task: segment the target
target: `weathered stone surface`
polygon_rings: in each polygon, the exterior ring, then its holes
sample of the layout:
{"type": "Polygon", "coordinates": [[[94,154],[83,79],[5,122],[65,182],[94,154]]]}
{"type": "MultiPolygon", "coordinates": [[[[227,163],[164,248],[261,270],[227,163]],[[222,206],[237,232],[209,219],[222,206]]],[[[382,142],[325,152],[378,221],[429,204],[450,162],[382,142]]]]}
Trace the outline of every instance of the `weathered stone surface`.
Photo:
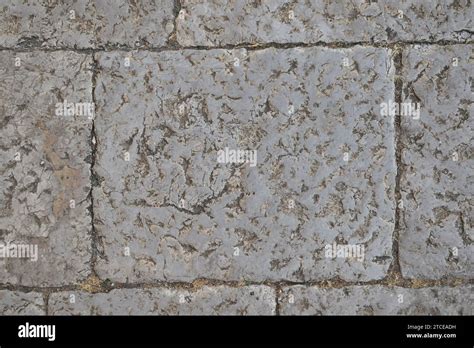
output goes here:
{"type": "Polygon", "coordinates": [[[32,292],[28,293],[5,290],[0,290],[0,315],[45,315],[45,306],[42,294],[32,292]]]}
{"type": "Polygon", "coordinates": [[[0,314],[46,314],[43,287],[82,289],[70,292],[48,289],[50,314],[274,314],[278,306],[283,314],[435,314],[474,314],[472,300],[474,273],[474,150],[473,116],[474,94],[474,2],[469,0],[366,0],[340,1],[150,0],[138,1],[88,0],[61,1],[0,0],[0,285],[11,290],[0,290],[0,314]],[[56,103],[64,102],[97,104],[95,122],[86,115],[58,115],[56,103]],[[398,118],[382,113],[384,105],[396,102],[421,104],[420,119],[403,114],[398,118]],[[226,149],[255,152],[243,163],[220,163],[219,151],[226,149]],[[400,266],[404,288],[383,286],[390,265],[400,266]],[[333,288],[308,286],[329,278],[333,288]],[[277,307],[274,288],[262,284],[282,285],[277,307]],[[341,288],[340,278],[359,285],[341,288]],[[328,255],[328,248],[337,248],[341,255],[328,255]],[[283,286],[282,279],[301,286],[283,286]],[[423,287],[429,284],[446,284],[450,286],[423,287]]]}
{"type": "Polygon", "coordinates": [[[104,251],[97,264],[98,275],[117,281],[172,280],[188,281],[201,277],[229,280],[309,280],[338,276],[345,279],[381,279],[391,262],[392,235],[394,226],[394,180],[395,172],[393,123],[390,117],[380,117],[380,103],[394,97],[393,68],[389,50],[357,47],[352,49],[268,49],[255,51],[225,50],[148,53],[133,53],[130,67],[124,66],[128,52],[96,54],[100,71],[95,92],[98,105],[96,124],[98,143],[95,168],[98,184],[94,189],[95,224],[104,251]],[[364,261],[325,258],[324,246],[333,242],[365,245],[364,261]],[[258,165],[217,163],[217,151],[226,147],[258,151],[258,165]]]}
{"type": "Polygon", "coordinates": [[[195,291],[162,288],[148,289],[115,289],[108,293],[92,294],[80,292],[64,292],[52,294],[49,301],[49,313],[53,315],[271,315],[275,314],[275,293],[272,288],[265,286],[247,286],[236,288],[221,286],[205,286],[195,291]]]}
{"type": "Polygon", "coordinates": [[[412,289],[397,287],[386,287],[378,285],[370,286],[356,286],[334,289],[327,289],[314,287],[296,286],[285,288],[279,300],[280,315],[417,315],[473,315],[474,309],[472,298],[473,286],[463,286],[455,288],[443,287],[412,289]]]}
{"type": "Polygon", "coordinates": [[[88,210],[90,203],[88,196],[90,190],[91,120],[83,116],[56,116],[56,103],[66,100],[73,102],[92,102],[91,57],[71,52],[31,53],[16,53],[3,50],[0,54],[0,122],[0,242],[1,246],[17,244],[37,246],[38,259],[35,263],[31,258],[0,257],[0,278],[2,283],[18,284],[32,286],[61,285],[70,284],[85,277],[89,273],[91,219],[88,210]],[[75,208],[71,208],[71,200],[75,201],[75,208]],[[15,66],[15,62],[20,62],[21,66],[15,66]]]}
{"type": "Polygon", "coordinates": [[[427,1],[411,0],[407,1],[391,0],[371,1],[359,0],[347,2],[322,0],[300,1],[275,0],[271,1],[215,0],[206,1],[194,0],[183,0],[181,13],[177,18],[177,31],[179,43],[186,46],[193,45],[219,45],[245,43],[262,43],[275,42],[279,43],[351,42],[411,41],[464,40],[473,38],[474,26],[474,6],[470,0],[441,0],[427,1]]]}
{"type": "Polygon", "coordinates": [[[441,46],[414,46],[406,50],[403,57],[404,101],[421,103],[420,120],[415,120],[409,117],[402,117],[402,167],[401,188],[404,205],[402,227],[400,239],[400,255],[402,272],[407,277],[436,279],[445,276],[473,278],[474,274],[474,216],[473,212],[474,200],[473,192],[474,182],[473,112],[474,92],[473,45],[441,46]],[[452,58],[458,58],[457,67],[455,62],[452,58]]]}
{"type": "Polygon", "coordinates": [[[140,46],[162,46],[167,43],[168,39],[174,28],[174,0],[148,0],[137,2],[109,0],[78,0],[73,2],[55,1],[42,2],[32,1],[2,0],[0,8],[0,46],[13,47],[19,44],[52,47],[89,48],[107,46],[123,45],[131,47],[140,46]]]}

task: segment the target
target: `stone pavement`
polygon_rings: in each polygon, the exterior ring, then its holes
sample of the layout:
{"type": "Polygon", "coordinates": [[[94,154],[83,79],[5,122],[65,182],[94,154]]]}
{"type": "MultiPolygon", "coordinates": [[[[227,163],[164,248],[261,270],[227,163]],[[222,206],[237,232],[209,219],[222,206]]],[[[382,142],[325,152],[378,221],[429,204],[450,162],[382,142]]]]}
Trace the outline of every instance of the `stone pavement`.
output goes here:
{"type": "Polygon", "coordinates": [[[141,2],[102,0],[24,2],[0,0],[0,314],[74,315],[167,314],[215,315],[448,314],[473,315],[474,255],[473,173],[474,165],[474,6],[469,0],[341,1],[146,0],[141,2]]]}

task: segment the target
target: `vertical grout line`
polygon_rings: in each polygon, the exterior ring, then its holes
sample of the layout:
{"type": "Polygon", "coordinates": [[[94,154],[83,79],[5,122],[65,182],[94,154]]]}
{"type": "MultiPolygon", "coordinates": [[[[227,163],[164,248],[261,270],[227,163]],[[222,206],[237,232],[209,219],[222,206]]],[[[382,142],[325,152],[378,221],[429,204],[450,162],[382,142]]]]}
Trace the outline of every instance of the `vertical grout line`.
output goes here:
{"type": "Polygon", "coordinates": [[[89,210],[91,218],[91,258],[90,262],[91,266],[91,271],[92,277],[96,275],[95,266],[97,259],[98,249],[98,238],[95,226],[94,201],[93,188],[97,183],[97,179],[94,167],[96,162],[97,142],[95,123],[95,119],[97,115],[97,105],[95,97],[95,92],[97,81],[98,64],[94,52],[91,56],[92,58],[92,100],[94,107],[94,115],[92,119],[90,139],[91,152],[90,175],[90,205],[89,210]]]}
{"type": "Polygon", "coordinates": [[[279,296],[280,296],[282,292],[282,289],[278,284],[275,289],[275,316],[280,316],[280,307],[279,296]]]}
{"type": "Polygon", "coordinates": [[[43,293],[44,311],[46,316],[50,315],[49,314],[49,305],[50,291],[43,293]]]}
{"type": "Polygon", "coordinates": [[[179,49],[181,47],[180,46],[177,39],[177,22],[178,16],[182,8],[182,5],[180,0],[174,0],[173,5],[173,12],[174,18],[173,25],[174,27],[172,32],[169,36],[167,42],[168,40],[168,45],[169,45],[175,49],[179,49]]]}
{"type": "MultiPolygon", "coordinates": [[[[175,25],[176,23],[176,19],[179,13],[182,8],[182,5],[180,0],[174,0],[174,6],[173,10],[175,17],[175,25]]],[[[176,25],[175,28],[176,30],[176,25]]]]}
{"type": "MultiPolygon", "coordinates": [[[[394,230],[392,240],[392,250],[393,260],[388,272],[388,276],[394,283],[404,283],[404,279],[402,277],[399,254],[399,244],[402,208],[400,204],[402,198],[401,193],[401,178],[402,156],[401,123],[401,117],[398,112],[394,117],[394,134],[395,156],[396,167],[395,188],[395,219],[394,230]]],[[[394,95],[396,105],[401,105],[402,101],[402,94],[403,84],[402,73],[403,47],[396,45],[394,49],[393,59],[395,67],[394,88],[395,86],[394,95]]]]}

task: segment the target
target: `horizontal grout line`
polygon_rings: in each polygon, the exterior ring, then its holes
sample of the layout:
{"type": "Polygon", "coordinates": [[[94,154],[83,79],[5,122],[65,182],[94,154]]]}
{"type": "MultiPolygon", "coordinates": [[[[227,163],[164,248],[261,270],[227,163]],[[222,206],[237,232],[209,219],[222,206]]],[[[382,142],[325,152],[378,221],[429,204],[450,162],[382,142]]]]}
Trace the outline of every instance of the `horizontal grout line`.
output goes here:
{"type": "Polygon", "coordinates": [[[122,289],[157,289],[161,288],[186,290],[195,291],[205,286],[212,287],[225,286],[233,288],[240,288],[250,286],[267,286],[277,290],[284,288],[295,286],[317,287],[327,289],[337,289],[354,286],[373,286],[396,287],[411,289],[415,289],[437,287],[441,286],[454,288],[469,285],[474,285],[474,279],[454,278],[447,278],[435,280],[419,279],[392,279],[388,277],[381,280],[361,281],[345,281],[338,278],[334,278],[326,280],[302,282],[292,281],[270,281],[254,282],[228,281],[203,278],[197,279],[192,282],[187,282],[175,281],[177,282],[164,281],[136,283],[104,282],[100,285],[91,290],[87,290],[84,283],[53,287],[40,287],[6,284],[0,284],[0,290],[4,290],[24,292],[55,293],[72,291],[90,293],[107,293],[113,290],[122,289]]]}
{"type": "Polygon", "coordinates": [[[276,42],[262,43],[245,43],[209,46],[188,46],[172,45],[156,47],[132,47],[116,45],[105,46],[94,48],[55,47],[28,46],[0,47],[0,51],[26,52],[37,51],[51,52],[62,51],[69,51],[81,53],[89,53],[118,51],[131,52],[135,51],[154,52],[160,52],[190,50],[204,51],[219,50],[246,49],[250,51],[256,51],[271,48],[281,49],[304,48],[318,47],[331,48],[352,48],[358,46],[380,48],[392,48],[396,46],[404,47],[413,45],[438,46],[465,45],[474,44],[474,40],[462,41],[443,40],[434,42],[424,41],[375,42],[368,41],[350,42],[324,42],[320,41],[311,43],[300,42],[290,43],[280,43],[276,42]]]}

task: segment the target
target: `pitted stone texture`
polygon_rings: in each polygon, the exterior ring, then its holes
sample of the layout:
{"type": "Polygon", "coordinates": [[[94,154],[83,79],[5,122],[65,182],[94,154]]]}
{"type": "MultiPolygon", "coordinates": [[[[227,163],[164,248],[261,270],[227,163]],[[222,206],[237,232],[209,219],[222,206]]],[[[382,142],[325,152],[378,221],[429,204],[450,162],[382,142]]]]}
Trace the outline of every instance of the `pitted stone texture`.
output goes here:
{"type": "Polygon", "coordinates": [[[324,279],[336,276],[352,280],[381,279],[391,262],[392,235],[394,226],[394,128],[391,118],[379,116],[380,103],[393,97],[394,68],[389,50],[358,47],[352,49],[268,49],[256,51],[225,50],[148,53],[134,53],[128,69],[124,63],[129,52],[96,54],[100,69],[96,91],[97,109],[96,127],[98,143],[95,169],[98,185],[94,187],[95,226],[103,247],[96,268],[100,277],[118,281],[174,280],[189,281],[198,278],[233,280],[299,280],[324,279]],[[336,242],[340,244],[365,244],[365,261],[325,258],[324,246],[336,242]],[[217,163],[217,151],[226,147],[258,151],[258,165],[217,163]],[[343,161],[345,151],[349,158],[343,161]]]}
{"type": "Polygon", "coordinates": [[[301,286],[296,286],[285,288],[279,299],[280,315],[473,315],[474,307],[472,299],[473,286],[460,286],[455,288],[445,287],[437,287],[413,289],[397,287],[388,287],[377,285],[369,286],[353,286],[333,289],[301,286]]]}
{"type": "Polygon", "coordinates": [[[50,52],[17,53],[2,51],[0,55],[0,99],[2,103],[0,108],[0,243],[5,244],[9,243],[37,245],[39,259],[35,262],[21,258],[0,258],[0,278],[2,283],[36,286],[66,285],[86,277],[89,269],[91,219],[88,210],[90,203],[88,196],[90,192],[91,121],[84,116],[56,116],[56,104],[65,100],[72,102],[92,102],[91,65],[92,60],[90,56],[68,52],[50,52]],[[20,58],[21,66],[15,66],[15,58],[20,58]],[[75,208],[71,209],[70,200],[75,200],[75,208]]]}
{"type": "Polygon", "coordinates": [[[401,188],[404,205],[402,227],[400,238],[400,258],[403,275],[407,277],[437,279],[446,276],[474,278],[474,190],[474,135],[473,131],[474,121],[474,45],[456,45],[443,47],[436,46],[426,47],[414,46],[404,52],[403,60],[404,102],[419,102],[421,106],[420,120],[402,116],[402,167],[401,188]],[[453,57],[458,59],[458,65],[454,66],[453,57]]]}
{"type": "Polygon", "coordinates": [[[66,292],[52,294],[49,301],[49,314],[54,315],[274,315],[276,306],[274,289],[266,286],[246,286],[239,288],[220,286],[211,287],[205,286],[195,291],[163,288],[153,289],[115,289],[108,293],[97,294],[66,292]]]}
{"type": "Polygon", "coordinates": [[[474,24],[474,5],[468,0],[401,1],[397,0],[382,1],[373,1],[359,0],[347,2],[322,0],[306,1],[297,1],[275,0],[269,1],[217,0],[204,1],[198,0],[183,0],[181,13],[177,18],[177,35],[179,43],[183,45],[219,45],[245,43],[277,43],[353,42],[410,41],[465,40],[473,38],[474,24]]]}
{"type": "Polygon", "coordinates": [[[29,45],[47,47],[91,48],[112,45],[124,45],[129,47],[144,46],[163,46],[174,29],[174,0],[148,0],[136,2],[131,1],[101,0],[53,1],[30,1],[2,0],[0,7],[0,46],[11,47],[19,45],[29,45]]]}
{"type": "Polygon", "coordinates": [[[0,290],[0,315],[45,315],[45,306],[42,294],[32,292],[28,293],[5,290],[0,290]]]}

